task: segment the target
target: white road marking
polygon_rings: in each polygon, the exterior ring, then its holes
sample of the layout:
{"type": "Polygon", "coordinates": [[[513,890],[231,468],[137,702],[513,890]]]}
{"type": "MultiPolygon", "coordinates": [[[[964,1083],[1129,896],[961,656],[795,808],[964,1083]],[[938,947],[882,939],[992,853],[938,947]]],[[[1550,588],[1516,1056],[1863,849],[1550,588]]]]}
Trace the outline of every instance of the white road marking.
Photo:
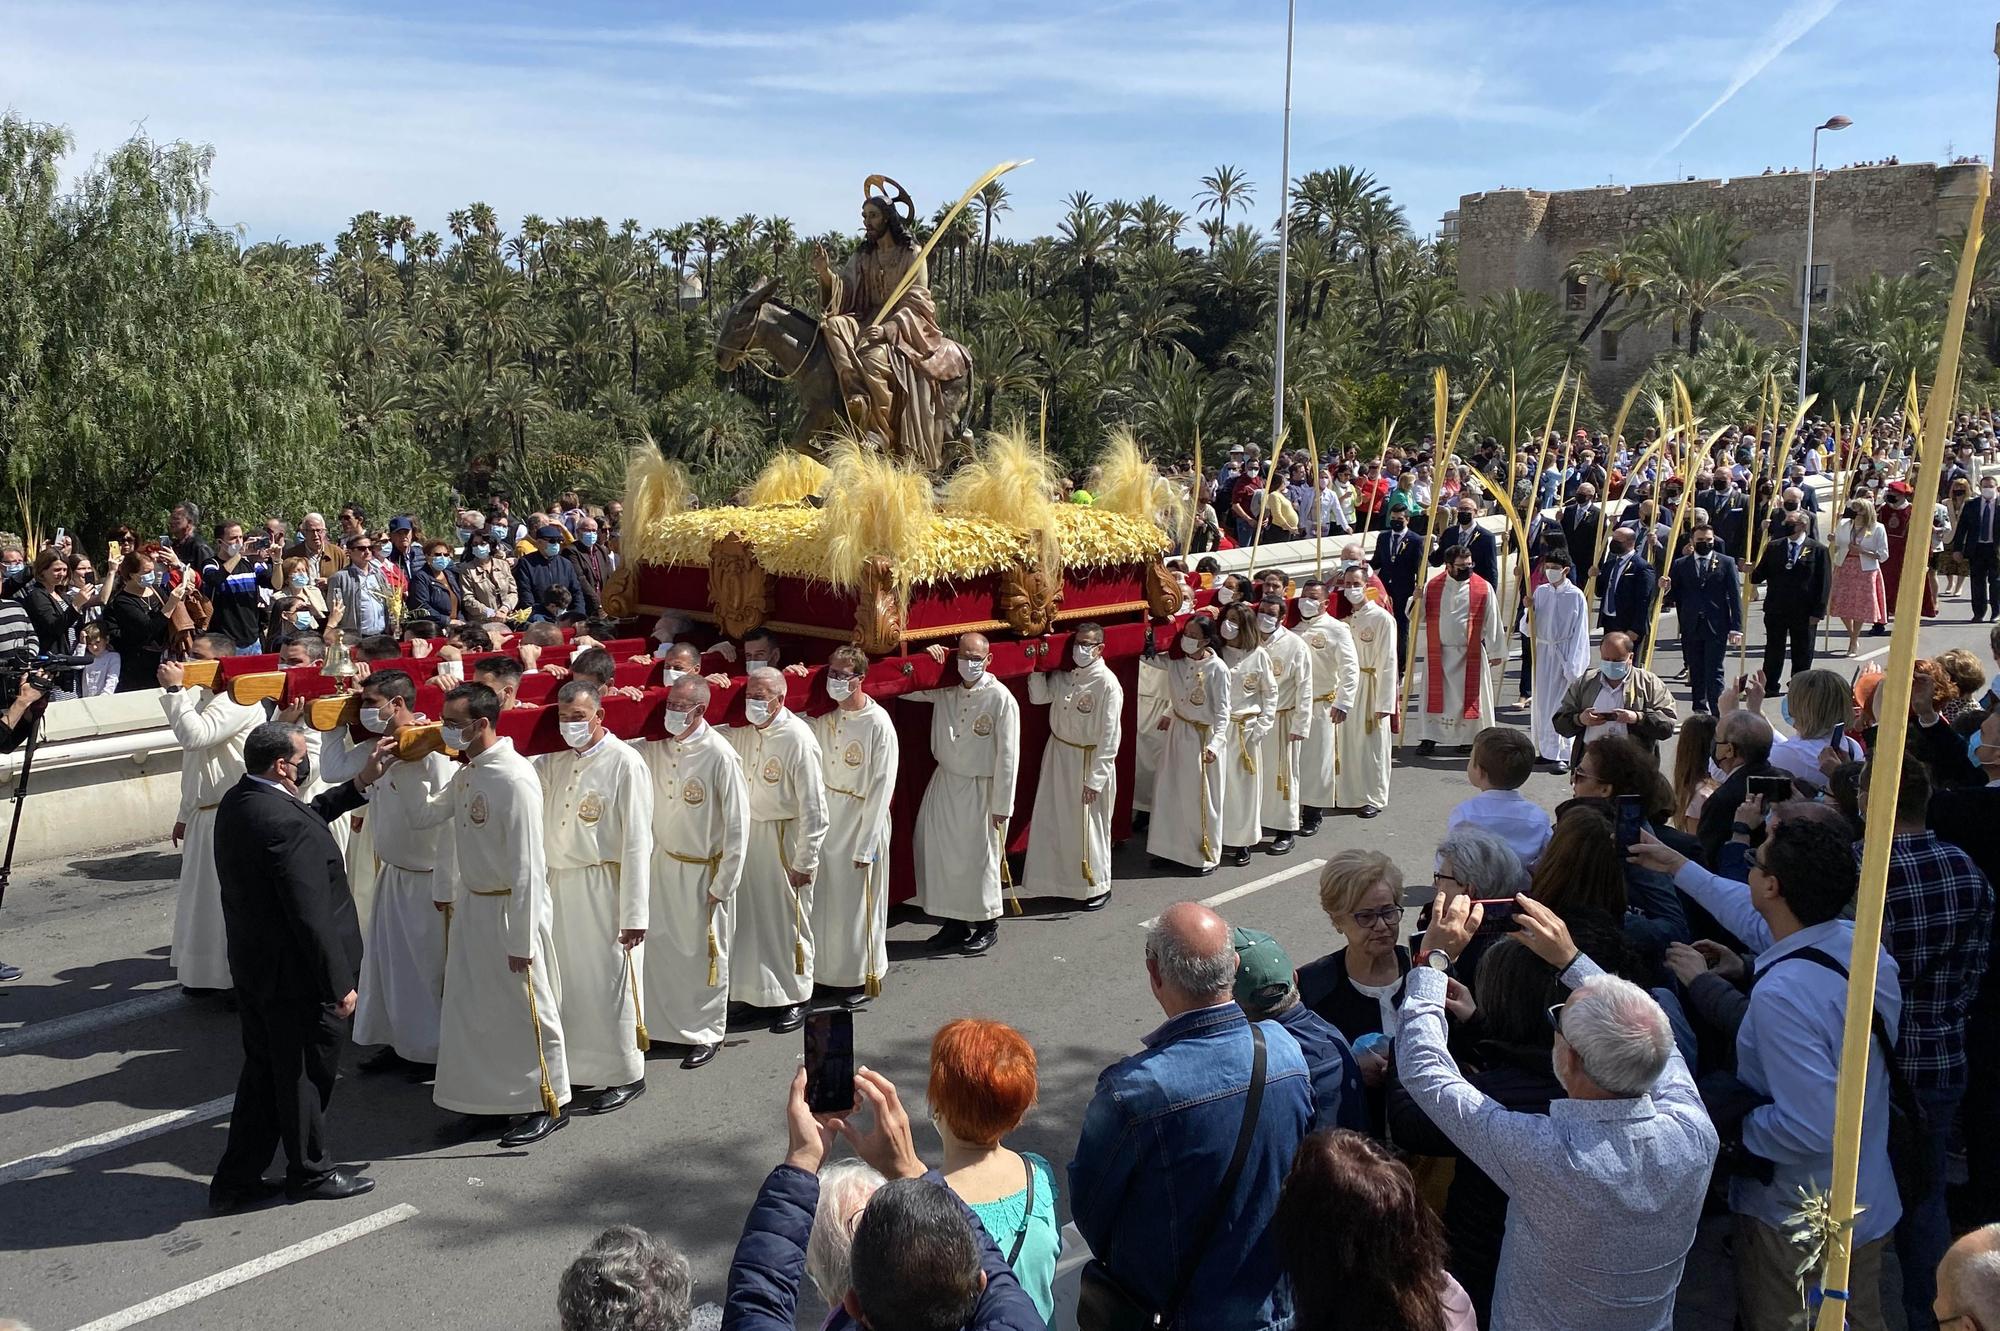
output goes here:
{"type": "Polygon", "coordinates": [[[99,1029],[146,1017],[182,1005],[184,1001],[178,989],[171,988],[148,992],[130,999],[62,1017],[25,1025],[0,1034],[0,1054],[13,1054],[71,1038],[99,1029]]]}
{"type": "Polygon", "coordinates": [[[177,1110],[89,1137],[54,1149],[0,1164],[0,1185],[15,1182],[190,1125],[202,1123],[223,1117],[230,1112],[233,1102],[233,1094],[189,1108],[177,1110]]]}
{"type": "MultiPolygon", "coordinates": [[[[1252,894],[1323,866],[1327,862],[1323,857],[1304,861],[1285,869],[1203,899],[1200,903],[1212,908],[1233,900],[1252,894]]],[[[1141,922],[1139,927],[1143,929],[1149,928],[1157,922],[1157,916],[1141,922]]]]}
{"type": "Polygon", "coordinates": [[[241,1285],[273,1271],[414,1217],[419,1210],[406,1202],[191,1283],[131,1307],[85,1324],[75,1331],[121,1331],[219,1292],[241,1285]]]}

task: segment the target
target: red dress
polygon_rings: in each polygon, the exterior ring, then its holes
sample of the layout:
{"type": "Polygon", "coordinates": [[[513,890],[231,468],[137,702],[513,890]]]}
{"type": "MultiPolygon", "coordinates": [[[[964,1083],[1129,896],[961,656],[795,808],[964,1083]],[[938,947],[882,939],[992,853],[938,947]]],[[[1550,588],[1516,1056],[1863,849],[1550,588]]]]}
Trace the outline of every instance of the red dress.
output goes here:
{"type": "MultiPolygon", "coordinates": [[[[1888,537],[1888,556],[1881,568],[1890,615],[1894,615],[1907,543],[1910,537],[1915,505],[1906,505],[1901,508],[1884,508],[1878,517],[1888,537]]],[[[1934,618],[1939,612],[1936,579],[1926,567],[1921,615],[1934,618]]],[[[1922,559],[1928,564],[1930,532],[1927,522],[1922,529],[1922,559]]]]}

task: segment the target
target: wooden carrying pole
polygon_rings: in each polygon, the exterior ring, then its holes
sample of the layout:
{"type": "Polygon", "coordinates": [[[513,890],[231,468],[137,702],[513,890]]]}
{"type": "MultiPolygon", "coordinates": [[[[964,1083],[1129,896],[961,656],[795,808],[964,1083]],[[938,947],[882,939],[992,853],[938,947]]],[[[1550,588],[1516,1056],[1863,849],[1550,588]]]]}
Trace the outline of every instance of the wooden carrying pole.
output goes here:
{"type": "MultiPolygon", "coordinates": [[[[1865,838],[1857,900],[1834,1128],[1831,1226],[1821,1286],[1827,1293],[1819,1308],[1816,1331],[1841,1331],[1845,1324],[1863,1117],[1891,839],[1881,833],[1865,838]]],[[[1902,565],[1897,599],[1907,612],[1894,617],[1888,665],[1876,695],[1875,714],[1884,720],[1870,762],[1872,773],[1865,815],[1867,827],[1884,834],[1895,822],[1921,616],[1917,614],[1928,563],[1914,550],[1902,565]]],[[[1916,492],[1920,497],[1937,494],[1974,270],[1991,182],[1987,169],[1975,166],[1976,185],[1929,401],[1916,492]]],[[[2000,107],[1996,107],[1996,148],[2000,148],[2000,107]]],[[[2000,58],[2000,26],[1996,26],[1995,58],[2000,58]]]]}

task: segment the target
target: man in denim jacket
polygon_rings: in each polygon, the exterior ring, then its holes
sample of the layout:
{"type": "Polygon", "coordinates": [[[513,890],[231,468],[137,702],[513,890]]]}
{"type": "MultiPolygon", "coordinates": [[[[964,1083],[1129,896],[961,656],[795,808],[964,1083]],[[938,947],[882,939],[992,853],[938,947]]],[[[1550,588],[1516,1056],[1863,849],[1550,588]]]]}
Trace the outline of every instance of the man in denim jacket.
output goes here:
{"type": "Polygon", "coordinates": [[[1178,1315],[1177,1325],[1251,1331],[1285,1331],[1293,1325],[1292,1301],[1269,1230],[1279,1191],[1313,1116],[1313,1098],[1305,1059],[1292,1036],[1277,1022],[1259,1022],[1267,1048],[1266,1088],[1245,1167],[1205,1249],[1192,1251],[1230,1162],[1244,1115],[1253,1054],[1251,1024],[1231,998],[1237,958],[1226,921],[1197,902],[1171,905],[1147,932],[1146,961],[1151,991],[1169,1019],[1145,1038],[1146,1048],[1101,1073],[1069,1172],[1073,1218],[1097,1258],[1125,1289],[1151,1306],[1178,1315]],[[1187,1296],[1178,1310],[1164,1308],[1188,1267],[1187,1296]]]}

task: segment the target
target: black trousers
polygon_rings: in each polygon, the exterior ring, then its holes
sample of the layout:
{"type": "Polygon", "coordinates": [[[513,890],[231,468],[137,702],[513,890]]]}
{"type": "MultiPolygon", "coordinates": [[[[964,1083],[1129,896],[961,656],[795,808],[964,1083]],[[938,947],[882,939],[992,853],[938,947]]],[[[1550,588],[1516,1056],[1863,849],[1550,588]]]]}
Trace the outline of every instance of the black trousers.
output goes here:
{"type": "Polygon", "coordinates": [[[1692,710],[1699,712],[1716,713],[1722,685],[1727,649],[1727,638],[1703,634],[1699,636],[1682,636],[1681,645],[1689,676],[1692,693],[1692,710]]]}
{"type": "Polygon", "coordinates": [[[260,1004],[244,1001],[240,1009],[245,1058],[236,1093],[225,1152],[216,1170],[216,1181],[239,1186],[254,1184],[282,1144],[287,1161],[286,1182],[308,1186],[330,1174],[336,1167],[324,1144],[324,1122],[348,1033],[348,1024],[325,1005],[311,1002],[277,1001],[260,1004]]]}
{"type": "Polygon", "coordinates": [[[1811,668],[1817,625],[1808,619],[1787,620],[1775,622],[1767,614],[1765,622],[1764,672],[1767,690],[1775,697],[1782,675],[1788,643],[1794,675],[1811,668]]]}
{"type": "Polygon", "coordinates": [[[1990,609],[1996,618],[2000,618],[2000,550],[1974,545],[1966,552],[1970,569],[1970,592],[1975,622],[1985,619],[1990,609]]]}

